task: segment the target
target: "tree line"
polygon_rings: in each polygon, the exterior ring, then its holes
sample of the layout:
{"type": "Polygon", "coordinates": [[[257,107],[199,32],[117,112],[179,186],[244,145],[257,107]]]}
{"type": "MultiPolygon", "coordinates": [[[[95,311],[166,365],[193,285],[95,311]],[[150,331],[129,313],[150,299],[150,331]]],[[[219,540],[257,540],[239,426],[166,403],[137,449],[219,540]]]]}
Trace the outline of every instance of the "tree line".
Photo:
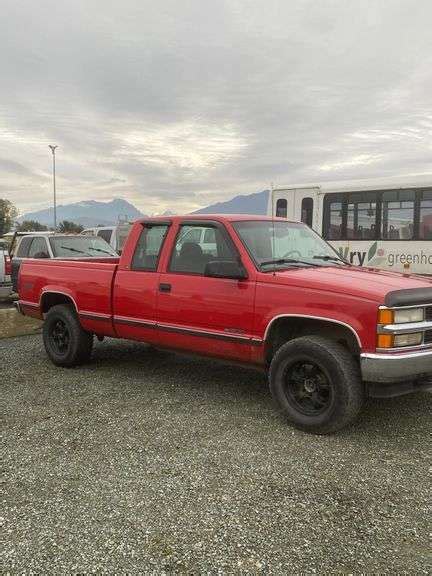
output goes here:
{"type": "MultiPolygon", "coordinates": [[[[47,231],[51,228],[34,220],[25,220],[20,223],[15,222],[18,216],[18,209],[7,199],[0,199],[0,238],[9,232],[15,227],[15,230],[20,232],[33,231],[47,231]]],[[[63,220],[58,224],[57,229],[60,233],[79,233],[83,231],[83,226],[67,220],[63,220]]]]}

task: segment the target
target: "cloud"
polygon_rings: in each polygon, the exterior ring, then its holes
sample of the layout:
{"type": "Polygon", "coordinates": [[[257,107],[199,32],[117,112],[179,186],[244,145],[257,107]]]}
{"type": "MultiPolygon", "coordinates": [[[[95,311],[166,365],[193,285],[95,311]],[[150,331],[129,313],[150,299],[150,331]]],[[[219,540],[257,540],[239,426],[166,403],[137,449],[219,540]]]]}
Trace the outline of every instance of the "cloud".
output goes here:
{"type": "Polygon", "coordinates": [[[426,0],[411,3],[401,0],[382,2],[343,0],[266,0],[196,0],[153,2],[149,0],[124,0],[120,3],[93,0],[21,2],[2,0],[0,68],[0,188],[23,212],[49,206],[51,199],[51,158],[48,144],[57,143],[58,197],[62,203],[94,198],[104,200],[120,196],[132,201],[144,212],[187,211],[243,193],[251,193],[275,185],[315,181],[360,178],[431,172],[432,112],[432,36],[430,32],[432,4],[426,0]]]}

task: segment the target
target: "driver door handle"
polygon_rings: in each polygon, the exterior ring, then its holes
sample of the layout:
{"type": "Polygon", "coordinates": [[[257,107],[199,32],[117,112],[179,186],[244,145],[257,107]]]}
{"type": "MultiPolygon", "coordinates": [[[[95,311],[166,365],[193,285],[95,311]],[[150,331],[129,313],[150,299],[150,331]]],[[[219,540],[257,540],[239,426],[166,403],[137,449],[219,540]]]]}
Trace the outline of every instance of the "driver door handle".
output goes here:
{"type": "Polygon", "coordinates": [[[159,291],[162,292],[167,292],[165,293],[171,292],[171,284],[167,283],[160,283],[159,286],[159,291]]]}

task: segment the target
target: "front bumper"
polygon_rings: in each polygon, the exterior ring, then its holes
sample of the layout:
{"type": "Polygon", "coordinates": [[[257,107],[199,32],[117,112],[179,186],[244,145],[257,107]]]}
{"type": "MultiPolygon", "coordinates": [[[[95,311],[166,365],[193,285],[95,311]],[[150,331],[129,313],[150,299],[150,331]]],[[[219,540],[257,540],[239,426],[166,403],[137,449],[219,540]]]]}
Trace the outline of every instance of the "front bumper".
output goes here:
{"type": "Polygon", "coordinates": [[[395,382],[432,379],[432,348],[425,350],[419,350],[414,352],[379,354],[381,353],[367,353],[361,354],[361,367],[362,377],[365,382],[395,382]]]}

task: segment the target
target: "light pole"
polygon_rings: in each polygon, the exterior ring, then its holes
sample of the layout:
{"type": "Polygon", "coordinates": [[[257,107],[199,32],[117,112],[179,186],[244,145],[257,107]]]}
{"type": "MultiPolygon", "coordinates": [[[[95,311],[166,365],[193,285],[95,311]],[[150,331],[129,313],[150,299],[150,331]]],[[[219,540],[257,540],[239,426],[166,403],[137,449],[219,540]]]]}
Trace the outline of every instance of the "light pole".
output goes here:
{"type": "Polygon", "coordinates": [[[52,152],[53,162],[53,189],[54,211],[54,230],[56,230],[57,224],[56,203],[56,182],[55,161],[55,151],[58,146],[56,145],[49,145],[49,149],[50,148],[52,152]]]}

